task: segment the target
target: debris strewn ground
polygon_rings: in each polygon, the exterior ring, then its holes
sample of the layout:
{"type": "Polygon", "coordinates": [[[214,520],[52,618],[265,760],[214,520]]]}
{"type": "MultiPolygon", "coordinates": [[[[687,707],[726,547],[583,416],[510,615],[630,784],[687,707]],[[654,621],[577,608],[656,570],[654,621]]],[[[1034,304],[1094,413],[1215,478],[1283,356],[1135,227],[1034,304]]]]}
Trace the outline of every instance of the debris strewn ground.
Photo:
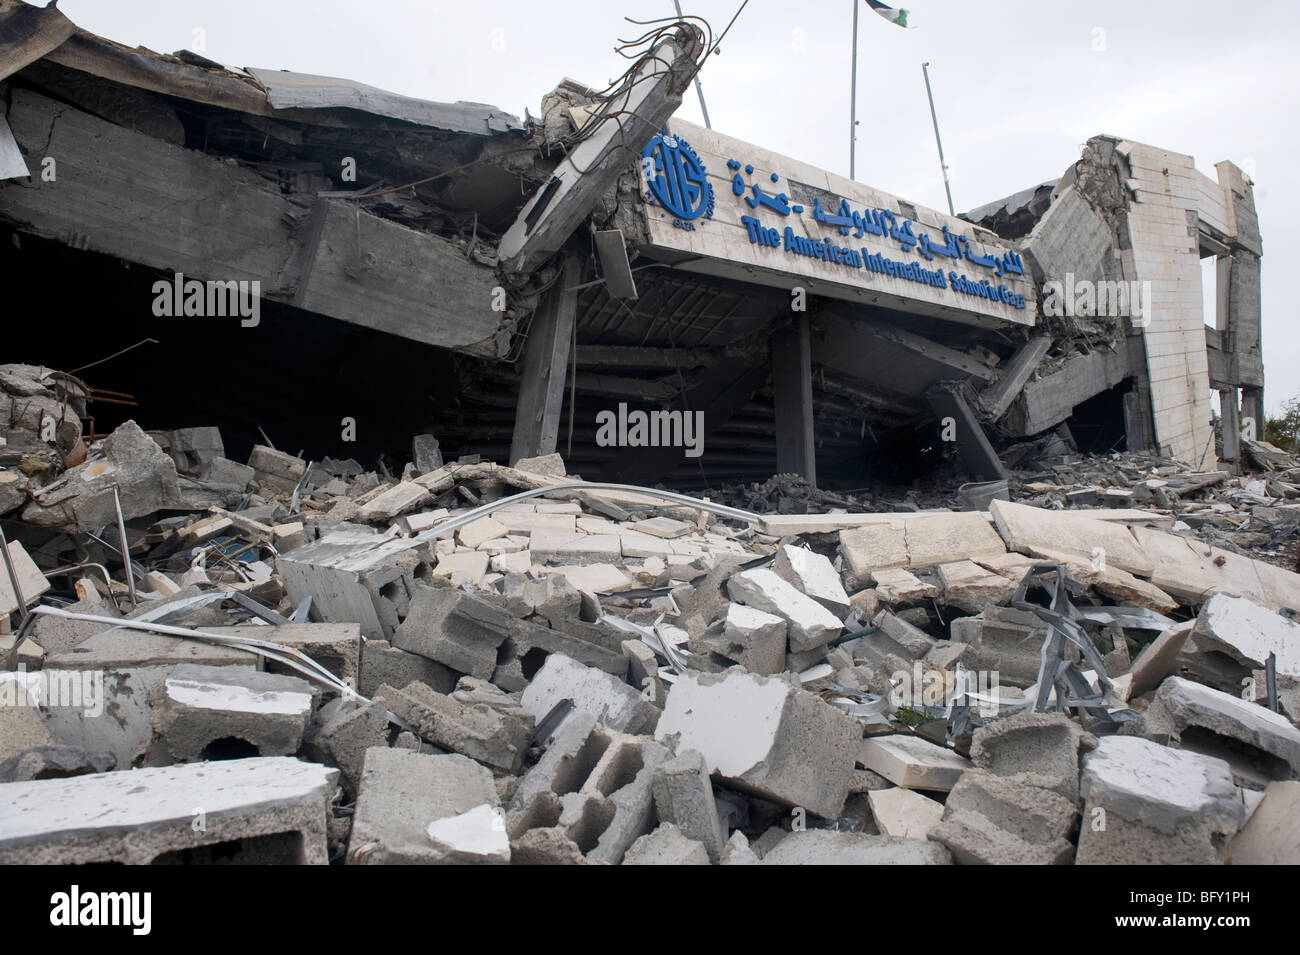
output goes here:
{"type": "Polygon", "coordinates": [[[130,421],[102,437],[83,433],[86,387],[75,378],[32,366],[0,366],[8,414],[0,456],[0,505],[10,556],[0,580],[5,657],[0,679],[0,800],[19,811],[0,814],[0,861],[663,864],[1300,862],[1300,622],[1294,543],[1300,532],[1300,465],[1260,444],[1256,473],[1203,472],[1145,455],[1079,458],[1041,448],[987,499],[957,494],[944,500],[823,493],[784,478],[703,498],[581,481],[556,454],[505,466],[471,457],[444,463],[424,435],[400,477],[350,461],[311,461],[262,445],[244,463],[228,459],[216,428],[153,433],[130,421]]]}

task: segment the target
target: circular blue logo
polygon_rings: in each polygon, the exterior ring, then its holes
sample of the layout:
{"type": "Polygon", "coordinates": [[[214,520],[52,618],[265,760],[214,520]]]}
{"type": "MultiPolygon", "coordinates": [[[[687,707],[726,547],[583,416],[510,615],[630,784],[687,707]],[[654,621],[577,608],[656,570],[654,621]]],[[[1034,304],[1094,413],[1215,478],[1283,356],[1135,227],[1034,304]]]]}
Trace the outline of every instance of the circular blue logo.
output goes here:
{"type": "Polygon", "coordinates": [[[714,194],[703,163],[688,143],[665,132],[656,136],[647,144],[642,153],[642,166],[647,188],[647,197],[679,219],[711,218],[714,210],[714,194]]]}

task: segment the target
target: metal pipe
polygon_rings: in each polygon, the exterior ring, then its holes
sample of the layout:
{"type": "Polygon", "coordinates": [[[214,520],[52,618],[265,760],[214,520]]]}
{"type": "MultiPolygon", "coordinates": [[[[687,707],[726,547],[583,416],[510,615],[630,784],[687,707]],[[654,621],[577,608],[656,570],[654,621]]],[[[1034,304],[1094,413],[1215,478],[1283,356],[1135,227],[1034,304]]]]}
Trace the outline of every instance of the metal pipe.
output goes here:
{"type": "Polygon", "coordinates": [[[851,118],[850,141],[850,164],[849,177],[852,181],[855,177],[855,163],[856,119],[856,92],[858,29],[858,0],[853,0],[852,51],[851,78],[851,118]]]}
{"type": "Polygon", "coordinates": [[[117,522],[121,546],[121,555],[123,559],[129,591],[129,596],[133,607],[138,606],[138,602],[131,562],[123,514],[117,486],[114,486],[113,490],[117,522]]]}
{"type": "Polygon", "coordinates": [[[553,491],[572,490],[615,490],[651,496],[679,503],[735,520],[751,523],[761,523],[761,517],[754,513],[713,503],[673,492],[637,486],[611,483],[578,481],[562,483],[524,491],[475,508],[465,514],[416,535],[415,539],[422,541],[434,540],[453,532],[506,505],[553,491]]]}
{"type": "Polygon", "coordinates": [[[941,166],[950,214],[955,217],[954,207],[949,183],[948,166],[945,161],[941,142],[928,71],[928,61],[922,63],[927,93],[941,166]]]}

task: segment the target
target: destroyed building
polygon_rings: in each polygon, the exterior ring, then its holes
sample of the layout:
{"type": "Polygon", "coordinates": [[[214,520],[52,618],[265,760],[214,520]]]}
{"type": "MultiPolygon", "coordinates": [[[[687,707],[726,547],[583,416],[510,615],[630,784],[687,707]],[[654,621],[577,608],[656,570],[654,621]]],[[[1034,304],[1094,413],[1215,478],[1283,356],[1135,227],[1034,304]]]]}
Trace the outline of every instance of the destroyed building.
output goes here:
{"type": "Polygon", "coordinates": [[[1095,136],[1061,178],[955,218],[672,116],[709,47],[690,19],[660,24],[623,49],[632,67],[604,91],[565,79],[522,119],[481,103],[429,103],[344,80],[133,49],[79,29],[56,10],[0,1],[0,268],[11,277],[0,388],[9,413],[0,450],[6,639],[0,690],[25,702],[1,709],[0,818],[0,862],[109,861],[864,863],[1298,861],[1300,467],[1253,435],[1263,424],[1258,227],[1250,181],[1229,162],[1211,180],[1188,157],[1110,136],[1095,136]],[[1204,326],[1199,260],[1217,259],[1216,328],[1204,326]],[[1117,820],[1110,836],[1079,824],[1097,806],[1117,820]],[[75,810],[93,798],[117,809],[91,826],[75,810]],[[918,505],[913,481],[930,477],[950,490],[918,505]],[[1146,786],[1153,765],[1185,799],[1146,786]],[[212,824],[190,825],[197,792],[212,824]]]}
{"type": "MultiPolygon", "coordinates": [[[[700,46],[684,39],[605,96],[567,80],[543,98],[541,118],[510,116],[488,106],[417,101],[343,80],[223,67],[186,51],[168,57],[78,32],[61,14],[9,5],[5,61],[6,164],[0,198],[4,269],[25,275],[9,310],[95,316],[59,341],[60,367],[73,369],[149,337],[154,339],[91,376],[159,428],[213,423],[241,457],[266,435],[318,455],[403,457],[414,429],[435,435],[448,452],[511,460],[561,450],[579,473],[689,487],[796,472],[816,485],[854,487],[924,474],[954,444],[973,479],[1003,477],[999,449],[1057,428],[1082,451],[1152,451],[1206,470],[1238,460],[1243,419],[1263,430],[1258,227],[1249,180],[1230,162],[1209,179],[1186,156],[1108,136],[1094,138],[1060,180],[954,218],[742,141],[671,118],[700,46]],[[672,448],[613,445],[599,433],[598,414],[620,407],[702,414],[697,457],[672,448]],[[1213,254],[1218,264],[1217,325],[1204,325],[1198,262],[1213,254]],[[1220,440],[1211,433],[1210,389],[1221,395],[1220,440]]],[[[17,321],[6,331],[11,354],[45,354],[48,326],[17,321]]],[[[103,401],[96,412],[110,426],[137,413],[103,401]]]]}

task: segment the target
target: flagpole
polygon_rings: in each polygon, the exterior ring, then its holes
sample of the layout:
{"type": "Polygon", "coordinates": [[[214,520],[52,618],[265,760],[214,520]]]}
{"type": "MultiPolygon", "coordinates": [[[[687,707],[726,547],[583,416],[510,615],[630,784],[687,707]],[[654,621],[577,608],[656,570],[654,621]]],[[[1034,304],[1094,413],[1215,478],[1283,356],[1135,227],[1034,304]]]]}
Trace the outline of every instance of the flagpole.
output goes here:
{"type": "MultiPolygon", "coordinates": [[[[706,128],[711,129],[711,123],[705,102],[698,71],[694,74],[694,83],[700,103],[702,113],[706,128]]],[[[674,0],[676,11],[680,20],[683,16],[680,0],[674,0]]]]}
{"type": "Polygon", "coordinates": [[[928,73],[928,61],[922,63],[927,93],[941,166],[950,214],[955,217],[954,207],[949,183],[948,168],[944,158],[937,120],[928,73]]]}
{"type": "Polygon", "coordinates": [[[858,6],[859,0],[852,0],[853,6],[852,49],[851,83],[851,117],[850,140],[850,180],[855,179],[855,151],[856,129],[856,85],[858,30],[858,6]]]}

